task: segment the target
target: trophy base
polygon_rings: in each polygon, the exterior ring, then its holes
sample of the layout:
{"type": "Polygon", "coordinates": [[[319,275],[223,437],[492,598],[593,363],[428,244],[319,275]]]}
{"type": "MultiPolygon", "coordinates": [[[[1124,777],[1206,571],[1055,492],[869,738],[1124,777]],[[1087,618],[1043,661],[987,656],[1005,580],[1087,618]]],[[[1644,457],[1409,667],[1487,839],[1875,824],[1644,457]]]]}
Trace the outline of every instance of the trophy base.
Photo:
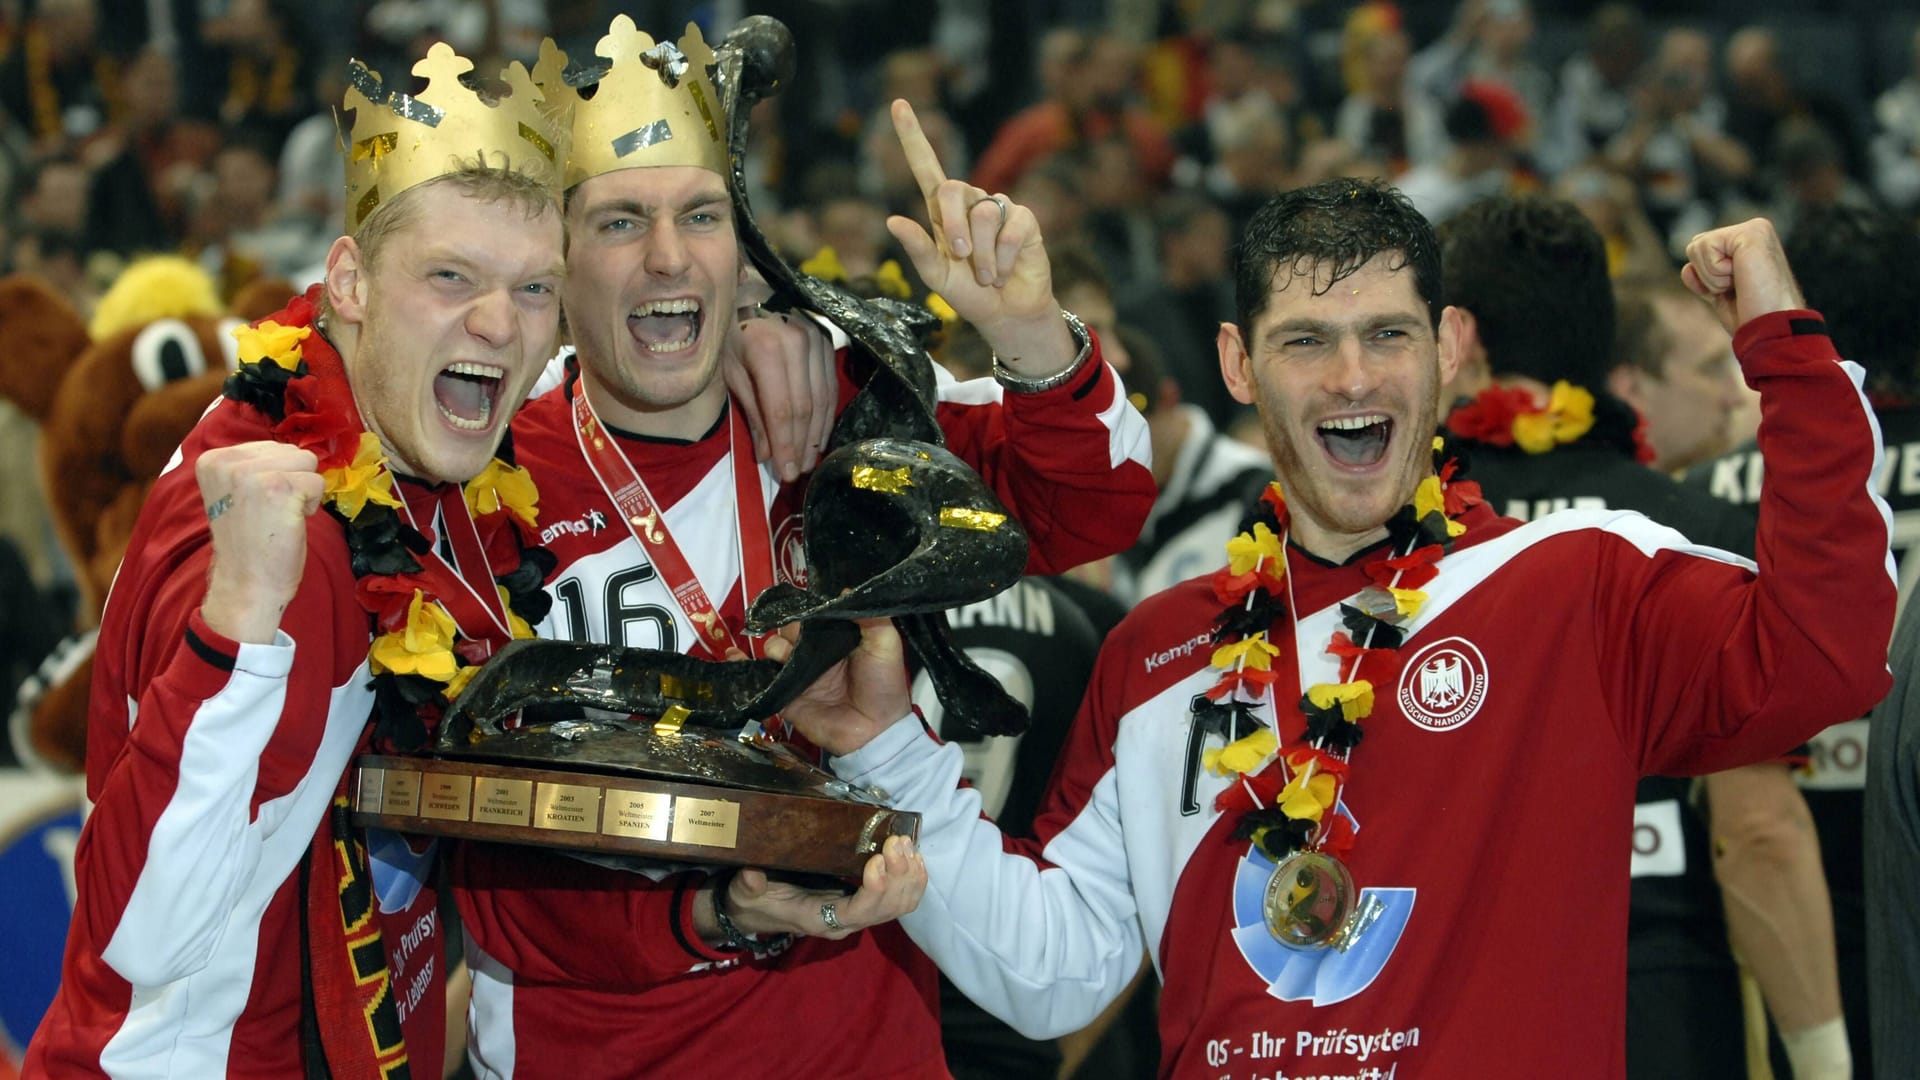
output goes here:
{"type": "Polygon", "coordinates": [[[577,762],[565,770],[474,760],[370,755],[357,759],[351,815],[355,824],[411,833],[573,850],[580,853],[679,862],[745,866],[858,879],[871,855],[892,835],[917,836],[919,816],[837,794],[755,790],[640,775],[630,771],[583,772],[577,762]]]}

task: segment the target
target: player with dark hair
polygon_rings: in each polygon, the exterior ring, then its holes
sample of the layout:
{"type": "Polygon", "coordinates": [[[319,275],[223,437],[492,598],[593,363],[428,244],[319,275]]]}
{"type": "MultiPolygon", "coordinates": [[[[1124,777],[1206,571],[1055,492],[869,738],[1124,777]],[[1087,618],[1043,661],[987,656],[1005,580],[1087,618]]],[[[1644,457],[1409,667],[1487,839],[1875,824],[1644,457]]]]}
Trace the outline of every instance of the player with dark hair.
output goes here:
{"type": "Polygon", "coordinates": [[[1443,286],[1447,302],[1461,309],[1478,342],[1463,360],[1463,379],[1484,381],[1490,360],[1498,364],[1497,374],[1519,375],[1549,385],[1559,379],[1587,388],[1602,386],[1610,365],[1615,312],[1603,243],[1593,228],[1569,203],[1541,198],[1491,198],[1477,202],[1441,230],[1443,286]]]}
{"type": "Polygon", "coordinates": [[[1032,1035],[1078,1027],[1124,986],[1143,941],[1162,975],[1162,1075],[1619,1076],[1623,1069],[1627,880],[1615,861],[1638,776],[1715,771],[1773,756],[1885,692],[1881,648],[1893,620],[1882,508],[1871,488],[1875,440],[1865,396],[1801,300],[1771,227],[1757,220],[1695,237],[1684,278],[1738,329],[1736,352],[1770,408],[1767,447],[1775,475],[1763,510],[1759,569],[1626,511],[1569,511],[1526,524],[1495,516],[1433,447],[1439,393],[1465,346],[1463,313],[1440,302],[1439,250],[1430,228],[1399,195],[1374,181],[1338,180],[1279,196],[1257,215],[1239,252],[1240,316],[1217,337],[1223,377],[1238,400],[1257,405],[1280,482],[1265,499],[1266,518],[1226,546],[1224,568],[1148,599],[1109,637],[1030,842],[1011,841],[980,817],[977,793],[956,786],[962,755],[931,740],[910,714],[896,636],[877,626],[846,666],[786,712],[847,780],[887,790],[894,804],[920,812],[928,891],[902,925],[970,997],[1032,1035]]]}

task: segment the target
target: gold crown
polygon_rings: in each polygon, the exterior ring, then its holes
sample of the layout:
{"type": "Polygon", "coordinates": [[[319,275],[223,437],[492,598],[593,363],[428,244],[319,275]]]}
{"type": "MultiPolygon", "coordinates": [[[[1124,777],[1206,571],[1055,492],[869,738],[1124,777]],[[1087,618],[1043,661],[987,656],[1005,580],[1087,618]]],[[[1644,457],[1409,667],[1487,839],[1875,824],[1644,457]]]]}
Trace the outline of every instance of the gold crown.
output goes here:
{"type": "Polygon", "coordinates": [[[483,95],[460,81],[475,66],[445,43],[436,43],[411,71],[429,82],[418,96],[389,88],[359,60],[351,61],[343,107],[355,114],[350,137],[337,114],[347,169],[347,233],[354,233],[380,203],[414,186],[450,172],[475,159],[525,173],[558,191],[567,138],[565,117],[549,111],[525,67],[515,61],[483,95]]]}
{"type": "Polygon", "coordinates": [[[549,39],[544,43],[533,77],[543,94],[571,117],[571,149],[565,169],[565,188],[606,172],[639,167],[696,166],[727,175],[728,152],[721,101],[709,74],[715,58],[696,25],[690,23],[679,43],[659,42],[637,28],[631,17],[621,14],[614,19],[595,52],[609,64],[590,97],[583,98],[564,75],[568,57],[549,39]]]}

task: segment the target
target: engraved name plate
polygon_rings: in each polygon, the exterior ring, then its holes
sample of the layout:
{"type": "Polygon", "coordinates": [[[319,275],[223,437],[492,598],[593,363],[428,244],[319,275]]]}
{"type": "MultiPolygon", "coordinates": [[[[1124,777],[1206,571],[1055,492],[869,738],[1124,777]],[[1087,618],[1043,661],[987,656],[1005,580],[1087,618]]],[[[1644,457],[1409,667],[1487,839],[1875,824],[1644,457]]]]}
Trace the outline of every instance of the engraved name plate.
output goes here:
{"type": "Polygon", "coordinates": [[[384,801],[384,769],[377,767],[363,767],[359,770],[355,810],[363,813],[378,814],[382,812],[384,801]]]}
{"type": "Polygon", "coordinates": [[[734,848],[737,842],[739,804],[733,801],[697,799],[681,797],[675,801],[670,840],[675,843],[704,846],[734,848]]]}
{"type": "Polygon", "coordinates": [[[534,823],[541,828],[594,833],[598,828],[600,808],[599,804],[601,789],[596,786],[549,783],[538,784],[534,802],[534,823]]]}
{"type": "Polygon", "coordinates": [[[381,813],[393,815],[415,815],[419,813],[420,774],[414,771],[387,769],[384,773],[381,813]]]}
{"type": "Polygon", "coordinates": [[[601,831],[604,835],[638,838],[664,842],[669,839],[673,800],[671,795],[664,793],[628,791],[610,787],[604,792],[601,831]]]}
{"type": "Polygon", "coordinates": [[[516,780],[476,776],[471,819],[475,822],[520,825],[530,824],[534,783],[529,780],[516,780]]]}
{"type": "Polygon", "coordinates": [[[424,775],[421,815],[432,819],[464,822],[469,820],[473,780],[470,776],[459,774],[428,773],[424,775]]]}

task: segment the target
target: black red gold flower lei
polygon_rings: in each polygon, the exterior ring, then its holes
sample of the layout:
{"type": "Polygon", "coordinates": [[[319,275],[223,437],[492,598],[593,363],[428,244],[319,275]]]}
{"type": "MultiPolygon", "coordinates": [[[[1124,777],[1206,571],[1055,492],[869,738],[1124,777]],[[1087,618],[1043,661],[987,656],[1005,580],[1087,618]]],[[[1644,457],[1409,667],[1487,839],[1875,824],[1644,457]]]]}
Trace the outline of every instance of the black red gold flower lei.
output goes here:
{"type": "MultiPolygon", "coordinates": [[[[396,511],[401,506],[378,437],[364,430],[348,386],[311,375],[304,351],[332,347],[313,333],[313,304],[305,297],[296,297],[287,308],[288,325],[270,320],[234,331],[240,343],[238,370],[225,382],[224,397],[258,408],[273,421],[273,438],[314,452],[326,484],[325,506],[344,527],[360,604],[371,616],[375,636],[368,653],[376,696],[374,742],[379,750],[404,751],[424,748],[445,709],[491,651],[488,644],[465,638],[423,577],[416,557],[428,553],[429,542],[396,511]]],[[[541,588],[557,562],[537,541],[538,492],[528,472],[512,463],[510,442],[504,442],[499,453],[478,476],[463,486],[466,501],[505,607],[512,637],[532,637],[531,625],[545,618],[552,600],[541,588]]]]}
{"type": "Polygon", "coordinates": [[[1597,394],[1563,380],[1553,384],[1546,406],[1539,405],[1530,391],[1520,387],[1491,386],[1450,412],[1443,425],[1450,433],[1468,442],[1500,447],[1517,447],[1529,454],[1541,454],[1587,437],[1623,450],[1645,465],[1656,457],[1647,439],[1645,420],[1625,402],[1608,393],[1597,394]]]}
{"type": "Polygon", "coordinates": [[[1333,634],[1326,651],[1340,661],[1341,681],[1308,686],[1298,704],[1306,725],[1303,742],[1283,749],[1276,731],[1260,722],[1254,708],[1276,679],[1271,663],[1281,652],[1267,637],[1287,608],[1285,541],[1288,511],[1280,484],[1271,483],[1259,501],[1265,518],[1228,542],[1228,563],[1212,580],[1216,596],[1226,607],[1215,621],[1213,666],[1223,671],[1219,679],[1195,704],[1195,721],[1228,740],[1226,747],[1206,753],[1203,764],[1217,775],[1236,775],[1237,781],[1216,798],[1217,810],[1240,813],[1233,836],[1251,840],[1277,861],[1292,851],[1315,849],[1341,856],[1354,843],[1350,822],[1334,810],[1350,771],[1350,756],[1364,734],[1360,723],[1374,709],[1375,687],[1391,681],[1405,623],[1416,617],[1428,598],[1422,587],[1438,574],[1438,563],[1466,527],[1453,518],[1481,500],[1477,484],[1455,479],[1457,464],[1442,458],[1442,441],[1434,439],[1434,471],[1417,486],[1413,501],[1388,521],[1389,544],[1362,566],[1371,583],[1341,609],[1343,628],[1333,634]]]}

